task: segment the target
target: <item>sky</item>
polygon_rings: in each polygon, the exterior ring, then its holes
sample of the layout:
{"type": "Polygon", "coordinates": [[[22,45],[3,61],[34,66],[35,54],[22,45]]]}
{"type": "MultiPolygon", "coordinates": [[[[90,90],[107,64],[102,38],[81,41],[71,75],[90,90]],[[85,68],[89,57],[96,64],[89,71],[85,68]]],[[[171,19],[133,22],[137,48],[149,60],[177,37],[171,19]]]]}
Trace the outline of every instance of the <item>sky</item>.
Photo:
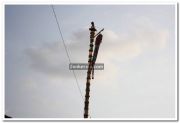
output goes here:
{"type": "MultiPolygon", "coordinates": [[[[87,63],[88,59],[89,39],[89,29],[91,21],[94,21],[97,30],[104,28],[103,35],[103,39],[98,54],[97,63],[104,63],[104,70],[95,71],[94,80],[91,80],[91,84],[89,112],[92,118],[175,118],[175,24],[175,5],[56,5],[54,6],[72,63],[87,63]]],[[[84,108],[84,102],[78,90],[75,79],[71,70],[69,70],[69,62],[61,39],[59,34],[57,25],[51,7],[47,5],[6,5],[5,8],[5,113],[10,116],[17,118],[83,118],[84,108]]],[[[83,70],[75,71],[83,97],[85,94],[85,88],[87,71],[83,70]]]]}

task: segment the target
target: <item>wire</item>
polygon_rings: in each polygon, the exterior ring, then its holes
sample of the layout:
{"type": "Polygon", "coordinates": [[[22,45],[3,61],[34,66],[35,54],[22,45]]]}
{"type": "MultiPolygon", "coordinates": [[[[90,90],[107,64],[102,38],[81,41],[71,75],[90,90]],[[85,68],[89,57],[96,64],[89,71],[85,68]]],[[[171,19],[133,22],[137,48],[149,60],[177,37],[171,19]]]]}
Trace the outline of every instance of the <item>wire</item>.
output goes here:
{"type": "MultiPolygon", "coordinates": [[[[69,61],[70,64],[71,62],[70,57],[68,52],[67,47],[64,40],[60,26],[60,25],[57,18],[54,7],[52,4],[51,7],[53,11],[54,16],[57,24],[60,35],[61,39],[62,39],[65,50],[69,61]]],[[[73,74],[75,78],[75,79],[78,89],[83,101],[84,101],[84,99],[79,85],[76,74],[75,73],[73,69],[72,72],[73,70],[73,74]]]]}

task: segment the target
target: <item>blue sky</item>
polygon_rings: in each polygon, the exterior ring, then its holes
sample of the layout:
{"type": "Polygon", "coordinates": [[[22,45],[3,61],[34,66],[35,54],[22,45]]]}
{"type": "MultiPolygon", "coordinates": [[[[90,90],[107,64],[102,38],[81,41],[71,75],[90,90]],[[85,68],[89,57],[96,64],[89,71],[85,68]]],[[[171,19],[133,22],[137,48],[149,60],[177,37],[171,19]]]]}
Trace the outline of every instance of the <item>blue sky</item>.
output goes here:
{"type": "MultiPolygon", "coordinates": [[[[55,9],[72,62],[83,63],[87,62],[88,58],[89,32],[90,22],[94,21],[95,25],[98,30],[105,28],[103,35],[103,41],[100,48],[97,61],[105,64],[105,70],[101,71],[95,71],[95,78],[92,82],[91,86],[90,109],[90,114],[92,118],[174,118],[175,116],[175,37],[175,5],[54,5],[55,9]]],[[[72,71],[68,70],[69,66],[68,60],[61,40],[59,36],[58,29],[50,6],[44,5],[6,5],[5,8],[5,111],[8,115],[19,118],[83,118],[84,101],[82,100],[73,77],[72,71]]],[[[83,94],[85,94],[86,71],[75,71],[83,94]]]]}

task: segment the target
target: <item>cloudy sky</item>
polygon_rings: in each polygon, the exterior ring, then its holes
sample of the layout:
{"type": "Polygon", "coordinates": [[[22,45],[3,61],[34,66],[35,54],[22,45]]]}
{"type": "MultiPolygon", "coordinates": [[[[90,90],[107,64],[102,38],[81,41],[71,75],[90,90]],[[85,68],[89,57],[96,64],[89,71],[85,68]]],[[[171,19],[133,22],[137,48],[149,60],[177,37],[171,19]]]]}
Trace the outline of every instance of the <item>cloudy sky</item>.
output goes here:
{"type": "MultiPolygon", "coordinates": [[[[95,79],[91,81],[90,114],[92,118],[175,118],[175,22],[175,5],[58,5],[54,6],[70,56],[72,62],[77,63],[86,63],[88,59],[89,32],[90,22],[94,20],[97,30],[104,28],[103,39],[98,55],[97,62],[104,63],[105,67],[104,71],[95,71],[95,79]]],[[[20,118],[83,118],[83,113],[84,103],[78,90],[72,71],[69,70],[69,62],[58,31],[57,25],[50,6],[46,5],[42,6],[38,5],[6,5],[5,8],[5,113],[13,117],[20,118]]],[[[83,96],[85,95],[86,71],[75,71],[83,96]]]]}

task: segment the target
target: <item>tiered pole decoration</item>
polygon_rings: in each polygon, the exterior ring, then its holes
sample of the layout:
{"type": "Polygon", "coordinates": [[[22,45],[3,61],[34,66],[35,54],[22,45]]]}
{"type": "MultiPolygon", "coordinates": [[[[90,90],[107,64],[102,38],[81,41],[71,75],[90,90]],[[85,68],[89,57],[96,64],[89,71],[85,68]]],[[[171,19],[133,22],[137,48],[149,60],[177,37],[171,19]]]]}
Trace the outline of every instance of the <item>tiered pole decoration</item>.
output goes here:
{"type": "Polygon", "coordinates": [[[94,22],[91,22],[91,28],[89,28],[90,32],[90,46],[89,51],[88,66],[87,77],[86,88],[85,101],[84,114],[84,118],[88,118],[89,112],[88,114],[89,110],[89,104],[90,90],[90,81],[91,77],[92,63],[93,46],[93,45],[95,34],[96,28],[95,30],[94,22]]]}

